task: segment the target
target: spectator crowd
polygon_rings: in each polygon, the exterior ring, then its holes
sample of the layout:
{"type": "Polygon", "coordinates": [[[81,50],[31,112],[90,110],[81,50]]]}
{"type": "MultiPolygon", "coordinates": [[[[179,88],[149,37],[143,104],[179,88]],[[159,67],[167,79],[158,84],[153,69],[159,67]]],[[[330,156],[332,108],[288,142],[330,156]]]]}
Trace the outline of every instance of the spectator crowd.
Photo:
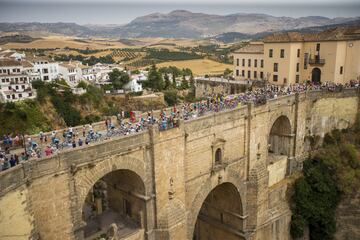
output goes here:
{"type": "Polygon", "coordinates": [[[236,108],[251,102],[257,105],[265,104],[267,100],[283,96],[309,91],[320,90],[324,90],[332,92],[338,92],[345,88],[360,88],[360,81],[352,81],[346,85],[330,83],[325,83],[321,85],[303,84],[297,84],[285,87],[281,87],[276,85],[267,85],[264,87],[236,95],[211,94],[204,100],[191,103],[184,103],[179,106],[161,110],[157,118],[152,111],[136,119],[135,114],[131,111],[129,119],[125,119],[123,115],[119,113],[116,125],[110,119],[106,119],[104,127],[101,131],[95,131],[92,124],[83,125],[80,132],[78,127],[76,131],[73,127],[60,131],[52,131],[50,135],[40,132],[36,140],[29,136],[26,140],[22,137],[16,134],[14,138],[9,134],[3,137],[0,149],[0,171],[13,167],[20,163],[29,159],[43,158],[55,154],[64,149],[68,149],[80,147],[116,136],[128,135],[140,132],[146,129],[149,125],[158,124],[160,131],[172,128],[177,127],[180,119],[188,120],[209,114],[236,108]],[[18,152],[13,149],[21,145],[23,146],[22,151],[18,152]]]}

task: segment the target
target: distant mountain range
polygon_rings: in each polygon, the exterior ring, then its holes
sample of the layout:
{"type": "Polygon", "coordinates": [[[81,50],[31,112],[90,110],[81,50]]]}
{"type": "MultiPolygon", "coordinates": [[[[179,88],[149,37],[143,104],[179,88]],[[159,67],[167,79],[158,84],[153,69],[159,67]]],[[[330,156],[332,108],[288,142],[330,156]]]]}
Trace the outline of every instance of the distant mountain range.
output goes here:
{"type": "Polygon", "coordinates": [[[0,23],[0,31],[5,32],[17,32],[21,33],[28,32],[44,32],[61,34],[82,37],[97,36],[118,38],[157,37],[186,38],[201,38],[221,36],[225,33],[229,36],[236,36],[242,39],[270,32],[314,28],[332,25],[340,25],[349,23],[360,24],[360,17],[348,18],[329,18],[317,16],[302,17],[298,18],[286,17],[279,17],[263,14],[247,14],[241,13],[222,16],[220,15],[197,13],[181,10],[177,10],[166,14],[156,13],[136,18],[128,24],[122,25],[108,25],[104,26],[98,25],[80,25],[73,23],[0,23]]]}

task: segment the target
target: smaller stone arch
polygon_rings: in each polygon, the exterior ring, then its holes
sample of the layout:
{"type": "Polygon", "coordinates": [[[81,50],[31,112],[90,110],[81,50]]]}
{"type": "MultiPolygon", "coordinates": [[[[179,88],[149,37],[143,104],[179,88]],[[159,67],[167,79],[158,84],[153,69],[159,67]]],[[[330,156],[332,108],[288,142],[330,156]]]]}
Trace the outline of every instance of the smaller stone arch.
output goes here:
{"type": "Polygon", "coordinates": [[[268,136],[268,151],[270,154],[291,156],[290,155],[291,149],[291,140],[293,136],[292,133],[291,123],[288,117],[284,115],[282,115],[278,117],[277,118],[272,125],[268,136]]]}

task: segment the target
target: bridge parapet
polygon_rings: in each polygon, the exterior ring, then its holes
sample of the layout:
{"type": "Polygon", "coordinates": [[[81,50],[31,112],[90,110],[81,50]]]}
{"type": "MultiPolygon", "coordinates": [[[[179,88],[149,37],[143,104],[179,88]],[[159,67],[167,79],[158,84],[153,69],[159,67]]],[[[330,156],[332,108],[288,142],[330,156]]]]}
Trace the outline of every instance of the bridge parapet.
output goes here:
{"type": "Polygon", "coordinates": [[[103,141],[86,146],[66,150],[50,157],[46,157],[41,159],[33,159],[23,162],[17,166],[6,171],[0,172],[0,196],[9,190],[26,182],[30,183],[32,178],[36,178],[48,174],[56,174],[69,169],[72,171],[76,171],[76,167],[85,164],[92,164],[102,159],[107,156],[118,154],[126,153],[134,149],[147,146],[150,142],[148,131],[147,130],[142,132],[127,136],[123,136],[103,141]]]}

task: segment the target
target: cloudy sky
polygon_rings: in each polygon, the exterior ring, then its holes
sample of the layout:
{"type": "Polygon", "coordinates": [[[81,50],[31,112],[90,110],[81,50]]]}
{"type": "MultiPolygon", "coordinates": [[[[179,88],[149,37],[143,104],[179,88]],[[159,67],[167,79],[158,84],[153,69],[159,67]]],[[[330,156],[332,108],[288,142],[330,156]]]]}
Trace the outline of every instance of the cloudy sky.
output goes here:
{"type": "Polygon", "coordinates": [[[349,17],[360,16],[360,0],[179,0],[73,0],[0,0],[0,22],[29,22],[33,21],[42,22],[75,22],[81,24],[123,24],[129,22],[137,17],[156,12],[167,13],[171,11],[181,9],[190,11],[224,15],[238,13],[263,13],[278,16],[289,16],[293,17],[312,16],[339,17],[349,17]]]}

